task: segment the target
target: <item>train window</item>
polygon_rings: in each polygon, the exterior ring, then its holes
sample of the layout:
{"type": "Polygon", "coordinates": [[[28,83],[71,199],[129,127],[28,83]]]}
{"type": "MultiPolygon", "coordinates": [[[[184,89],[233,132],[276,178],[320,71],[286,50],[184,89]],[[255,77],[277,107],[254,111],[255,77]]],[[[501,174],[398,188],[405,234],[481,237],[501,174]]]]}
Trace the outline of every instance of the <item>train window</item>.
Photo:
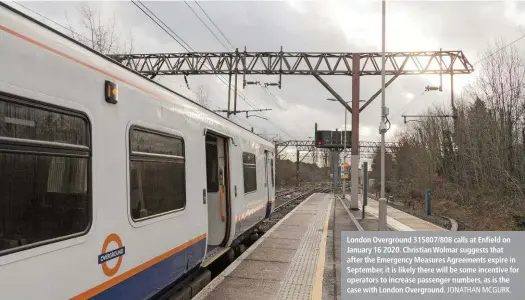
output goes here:
{"type": "Polygon", "coordinates": [[[85,116],[64,110],[0,95],[0,255],[22,250],[80,235],[88,231],[91,220],[90,165],[90,133],[89,122],[85,116]]]}
{"type": "Polygon", "coordinates": [[[207,191],[213,193],[219,191],[218,172],[218,157],[217,138],[210,136],[206,136],[206,165],[207,187],[207,191]]]}
{"type": "Polygon", "coordinates": [[[137,154],[144,153],[164,155],[174,157],[184,157],[184,145],[181,138],[143,129],[138,129],[136,130],[132,130],[131,137],[131,147],[132,153],[137,154]]]}
{"type": "Polygon", "coordinates": [[[86,120],[77,116],[65,114],[57,110],[40,108],[29,106],[19,103],[2,101],[0,104],[0,136],[6,138],[19,139],[27,141],[36,141],[88,146],[89,132],[87,129],[86,120]]]}
{"type": "Polygon", "coordinates": [[[255,155],[253,154],[244,152],[243,155],[243,163],[244,185],[244,192],[247,193],[252,192],[257,190],[256,169],[256,164],[255,155]]]}
{"type": "Polygon", "coordinates": [[[184,142],[182,138],[142,128],[132,127],[130,133],[130,168],[131,172],[130,177],[130,197],[131,215],[134,220],[137,220],[177,210],[183,209],[186,205],[185,182],[185,163],[184,142]]]}
{"type": "Polygon", "coordinates": [[[271,173],[271,179],[272,187],[276,186],[275,185],[274,178],[274,166],[273,159],[270,159],[271,173]]]}

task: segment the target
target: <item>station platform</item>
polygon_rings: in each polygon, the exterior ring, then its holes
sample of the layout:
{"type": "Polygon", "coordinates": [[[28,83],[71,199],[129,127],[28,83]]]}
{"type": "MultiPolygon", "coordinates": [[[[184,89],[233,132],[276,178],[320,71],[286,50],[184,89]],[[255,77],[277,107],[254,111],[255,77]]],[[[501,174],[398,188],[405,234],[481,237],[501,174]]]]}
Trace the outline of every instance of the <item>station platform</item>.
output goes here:
{"type": "MultiPolygon", "coordinates": [[[[252,300],[287,299],[322,299],[323,289],[323,279],[325,272],[326,248],[330,216],[333,211],[334,195],[316,193],[305,200],[274,226],[229,266],[194,298],[199,300],[210,299],[248,299],[252,300]]],[[[338,213],[346,213],[341,206],[338,213]]],[[[355,226],[344,230],[358,230],[355,226]]]]}
{"type": "MultiPolygon", "coordinates": [[[[350,211],[349,206],[350,195],[344,201],[339,195],[315,193],[300,204],[261,237],[199,293],[192,299],[199,300],[286,300],[340,300],[340,282],[341,274],[340,252],[342,231],[377,231],[378,201],[369,198],[365,218],[361,220],[361,211],[350,211]]],[[[426,231],[447,230],[388,206],[387,215],[389,230],[396,231],[426,231]]]]}
{"type": "MultiPolygon", "coordinates": [[[[388,205],[387,212],[387,225],[391,230],[396,231],[448,231],[448,230],[439,226],[426,221],[404,212],[394,208],[388,205]]],[[[365,208],[365,213],[370,214],[372,217],[377,219],[379,215],[379,202],[376,200],[368,197],[367,201],[367,205],[365,208]]],[[[360,209],[362,207],[362,203],[363,195],[359,193],[359,199],[358,201],[360,209]]],[[[350,195],[346,195],[347,204],[350,202],[350,195]]]]}

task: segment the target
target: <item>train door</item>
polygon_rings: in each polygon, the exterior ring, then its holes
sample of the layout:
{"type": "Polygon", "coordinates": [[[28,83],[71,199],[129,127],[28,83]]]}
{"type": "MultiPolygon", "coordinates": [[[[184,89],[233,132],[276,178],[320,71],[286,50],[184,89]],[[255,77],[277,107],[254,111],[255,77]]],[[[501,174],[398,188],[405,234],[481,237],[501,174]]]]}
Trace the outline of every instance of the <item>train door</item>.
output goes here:
{"type": "Polygon", "coordinates": [[[206,136],[206,167],[207,189],[208,228],[208,246],[212,248],[223,245],[227,241],[229,236],[230,218],[229,171],[228,146],[228,139],[227,139],[208,133],[206,136]]]}
{"type": "Polygon", "coordinates": [[[273,203],[274,201],[273,197],[275,193],[274,171],[273,160],[273,153],[269,152],[270,151],[265,151],[265,183],[267,198],[266,196],[267,201],[267,205],[266,216],[267,217],[271,214],[272,208],[273,203]]]}

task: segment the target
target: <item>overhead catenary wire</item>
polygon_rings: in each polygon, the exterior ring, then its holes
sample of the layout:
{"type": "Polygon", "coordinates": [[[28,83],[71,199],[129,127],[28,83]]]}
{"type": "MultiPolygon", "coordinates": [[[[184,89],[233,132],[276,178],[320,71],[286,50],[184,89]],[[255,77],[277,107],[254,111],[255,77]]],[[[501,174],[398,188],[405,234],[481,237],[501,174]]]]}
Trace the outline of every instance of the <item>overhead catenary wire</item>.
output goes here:
{"type": "MultiPolygon", "coordinates": [[[[191,51],[195,52],[195,50],[168,26],[154,13],[143,3],[140,1],[131,1],[134,5],[140,8],[136,2],[137,2],[147,10],[152,16],[151,16],[142,9],[140,9],[143,13],[147,15],[152,21],[160,27],[166,32],[168,31],[172,32],[177,38],[170,34],[168,35],[178,42],[185,50],[189,52],[191,51]],[[153,18],[154,17],[159,20],[157,21],[153,18]],[[160,24],[161,22],[164,26],[164,27],[160,24]],[[183,42],[186,46],[182,45],[183,42]]],[[[238,91],[237,92],[241,99],[247,103],[251,108],[256,109],[255,105],[249,101],[245,95],[242,92],[238,91]]],[[[269,119],[267,121],[282,132],[288,136],[292,138],[292,136],[287,132],[279,126],[269,119]]],[[[222,83],[229,87],[229,84],[227,83],[225,78],[219,75],[215,75],[222,83]]],[[[265,114],[261,113],[264,117],[268,117],[265,114]]],[[[249,124],[251,122],[247,121],[249,124]]]]}
{"type": "Polygon", "coordinates": [[[189,48],[193,51],[189,45],[179,36],[168,26],[159,18],[145,5],[140,1],[136,1],[139,3],[150,13],[158,19],[166,28],[165,28],[161,25],[151,16],[142,9],[135,1],[130,1],[138,8],[155,23],[165,32],[173,39],[182,47],[187,51],[190,52],[189,48]],[[169,29],[169,33],[167,29],[169,29]],[[183,45],[183,41],[185,45],[183,45]]]}
{"type": "MultiPolygon", "coordinates": [[[[75,35],[81,39],[81,42],[85,43],[87,41],[92,43],[92,40],[77,32],[56,21],[51,19],[48,17],[37,12],[32,9],[17,2],[13,0],[13,2],[21,7],[50,22],[72,34],[75,35]]],[[[187,51],[189,52],[188,48],[189,46],[184,45],[184,40],[177,35],[172,31],[173,35],[171,34],[164,28],[155,20],[144,11],[141,7],[137,6],[137,7],[162,29],[180,45],[187,51]]],[[[269,119],[268,122],[290,137],[293,137],[285,131],[280,127],[271,121],[269,119]]],[[[246,102],[253,108],[255,108],[252,103],[249,102],[248,99],[243,99],[244,95],[240,97],[246,102]]],[[[167,80],[173,83],[177,83],[168,79],[167,80]]],[[[248,121],[247,119],[248,124],[253,125],[248,121]]],[[[149,11],[147,7],[144,8],[149,11]]],[[[163,23],[161,19],[158,20],[163,23]]],[[[224,77],[222,81],[224,84],[224,77]]]]}
{"type": "MultiPolygon", "coordinates": [[[[208,29],[223,46],[227,51],[236,49],[235,47],[218,26],[208,14],[203,7],[198,4],[198,2],[195,2],[203,13],[205,14],[208,19],[221,34],[227,42],[230,45],[231,49],[228,49],[219,39],[215,34],[200,17],[191,7],[187,2],[186,0],[185,2],[190,8],[193,12],[208,29]]],[[[275,95],[272,94],[268,89],[268,87],[265,87],[260,85],[260,87],[266,91],[269,95],[273,97],[278,107],[282,110],[282,107],[279,105],[278,100],[275,95]]],[[[262,81],[256,76],[252,75],[258,81],[262,81]]]]}
{"type": "Polygon", "coordinates": [[[220,29],[217,25],[211,18],[204,9],[200,5],[196,0],[195,3],[212,23],[214,26],[220,33],[228,43],[231,47],[233,49],[235,49],[234,45],[230,42],[230,41],[220,29]]]}
{"type": "MultiPolygon", "coordinates": [[[[226,49],[228,49],[228,48],[217,36],[208,26],[202,19],[188,3],[187,1],[184,1],[185,3],[188,7],[201,22],[212,34],[219,43],[226,49]]],[[[236,48],[234,47],[232,46],[232,48],[236,48]]],[[[202,8],[201,9],[202,11],[202,8]]],[[[231,43],[230,44],[231,46],[231,43]]]]}
{"type": "MultiPolygon", "coordinates": [[[[190,9],[205,26],[227,51],[229,50],[220,40],[217,36],[202,19],[191,7],[185,0],[186,5],[190,8],[190,9]]],[[[201,6],[199,4],[199,7],[205,14],[212,23],[216,28],[223,36],[227,41],[234,51],[235,47],[233,45],[216,24],[209,16],[201,6]]],[[[276,127],[281,131],[290,137],[293,137],[281,128],[271,121],[269,120],[267,115],[263,113],[259,113],[266,117],[266,120],[276,127]]],[[[243,100],[248,103],[251,107],[255,109],[254,105],[250,103],[246,97],[242,92],[238,91],[237,92],[238,94],[243,96],[244,98],[243,100]]],[[[278,104],[278,100],[277,99],[271,92],[266,89],[268,88],[263,87],[275,100],[278,107],[282,110],[282,107],[278,104]]],[[[223,83],[226,85],[225,80],[222,76],[220,77],[224,79],[223,83]]]]}
{"type": "MultiPolygon", "coordinates": [[[[141,5],[152,15],[157,19],[160,21],[158,22],[151,16],[142,9],[140,10],[145,14],[160,27],[166,32],[174,39],[188,52],[197,52],[168,26],[154,13],[144,4],[140,1],[136,1],[137,2],[141,5]],[[170,34],[166,31],[168,30],[174,34],[177,38],[175,38],[170,34]],[[159,24],[159,23],[159,22],[163,24],[159,24]],[[184,43],[185,45],[181,44],[184,43]]],[[[225,79],[225,78],[219,75],[215,75],[222,83],[226,84],[225,79]]],[[[242,99],[245,101],[253,108],[254,108],[252,103],[247,100],[249,99],[242,99]]],[[[136,2],[135,4],[135,1],[130,1],[135,5],[140,8],[136,2]]],[[[242,93],[239,92],[237,93],[245,97],[242,93]]]]}
{"type": "Polygon", "coordinates": [[[400,109],[396,111],[397,112],[391,114],[391,116],[395,116],[400,113],[404,113],[406,108],[416,100],[422,96],[425,92],[422,92],[420,95],[415,97],[411,100],[404,106],[400,109]]]}
{"type": "Polygon", "coordinates": [[[16,4],[21,7],[33,13],[46,20],[51,22],[56,25],[70,32],[75,35],[84,40],[92,43],[93,42],[92,39],[89,38],[75,31],[71,28],[66,27],[66,26],[59,23],[37,12],[30,8],[19,3],[19,2],[14,1],[12,2],[16,4]]]}
{"type": "MultiPolygon", "coordinates": [[[[191,7],[185,0],[186,4],[197,17],[214,36],[221,44],[225,49],[227,51],[231,50],[235,50],[236,48],[219,27],[208,14],[202,6],[198,2],[194,2],[206,16],[208,19],[220,33],[226,41],[231,47],[230,49],[223,44],[217,36],[202,19],[191,7]]],[[[280,110],[284,111],[283,107],[279,103],[279,99],[265,86],[259,85],[265,92],[273,98],[275,103],[280,110]]],[[[262,82],[259,77],[254,75],[249,75],[254,77],[256,81],[262,82]]],[[[296,128],[302,128],[295,120],[290,120],[298,127],[296,128]]]]}
{"type": "MultiPolygon", "coordinates": [[[[230,45],[231,49],[224,45],[224,44],[202,19],[196,12],[188,3],[187,1],[184,1],[186,4],[194,14],[212,34],[219,42],[223,46],[226,51],[235,50],[236,48],[226,36],[223,32],[207,13],[202,6],[199,5],[197,1],[193,2],[197,4],[201,11],[205,14],[208,19],[221,34],[227,42],[230,45]]],[[[272,94],[268,87],[263,86],[259,85],[266,93],[271,96],[279,109],[283,110],[279,103],[279,101],[276,96],[272,94]]],[[[253,75],[249,75],[254,77],[257,81],[261,82],[260,77],[253,75]]]]}
{"type": "MultiPolygon", "coordinates": [[[[130,1],[138,8],[147,16],[157,25],[173,39],[185,50],[188,52],[195,52],[195,50],[178,35],[168,26],[154,13],[144,4],[141,1],[130,1]],[[145,8],[149,13],[147,13],[143,8],[142,10],[141,6],[145,8]],[[136,3],[137,2],[141,5],[140,6],[136,3]]],[[[225,80],[222,76],[214,75],[225,85],[225,80]]],[[[253,108],[254,108],[249,101],[244,100],[253,108]]],[[[250,126],[252,125],[248,120],[247,122],[250,126]]]]}
{"type": "MultiPolygon", "coordinates": [[[[12,2],[27,10],[52,23],[69,32],[73,35],[79,37],[78,41],[85,44],[89,44],[85,42],[87,41],[91,44],[93,44],[93,40],[75,31],[72,27],[68,27],[54,20],[53,20],[46,16],[39,13],[34,10],[15,1],[12,2]]],[[[180,84],[172,80],[165,78],[164,79],[172,83],[181,85],[180,84]]]]}
{"type": "MultiPolygon", "coordinates": [[[[136,2],[130,1],[138,8],[155,23],[165,32],[173,39],[184,49],[189,52],[188,47],[190,45],[185,45],[182,43],[185,43],[183,39],[174,32],[173,31],[170,33],[154,19],[139,6],[135,3],[136,2]]],[[[154,15],[149,9],[148,7],[144,6],[144,8],[154,15]]],[[[168,79],[166,79],[166,80],[175,84],[177,84],[176,82],[168,79]]],[[[167,27],[160,19],[158,20],[167,27]]],[[[189,86],[186,87],[189,89],[189,86]]],[[[168,29],[170,29],[169,26],[168,29]]]]}
{"type": "Polygon", "coordinates": [[[524,38],[525,38],[525,34],[522,35],[513,41],[504,46],[500,47],[499,49],[492,53],[484,57],[483,57],[479,60],[472,64],[473,66],[498,53],[508,47],[514,44],[520,40],[524,38]]]}
{"type": "MultiPolygon", "coordinates": [[[[475,65],[491,57],[500,52],[508,47],[525,38],[525,34],[523,34],[511,42],[501,47],[492,53],[482,58],[474,63],[472,64],[475,65]]],[[[522,88],[521,86],[516,86],[518,87],[511,88],[507,90],[503,91],[503,95],[506,95],[507,93],[512,92],[517,89],[522,88]]]]}
{"type": "MultiPolygon", "coordinates": [[[[525,33],[514,40],[507,44],[499,48],[495,51],[483,57],[472,64],[473,66],[478,64],[491,57],[500,52],[508,47],[525,38],[525,33]]],[[[425,93],[423,92],[422,94],[417,97],[414,98],[401,109],[392,114],[392,116],[394,116],[401,112],[402,113],[404,113],[406,108],[421,96],[425,93]]],[[[504,95],[515,90],[522,87],[517,87],[507,90],[503,91],[504,95]]]]}

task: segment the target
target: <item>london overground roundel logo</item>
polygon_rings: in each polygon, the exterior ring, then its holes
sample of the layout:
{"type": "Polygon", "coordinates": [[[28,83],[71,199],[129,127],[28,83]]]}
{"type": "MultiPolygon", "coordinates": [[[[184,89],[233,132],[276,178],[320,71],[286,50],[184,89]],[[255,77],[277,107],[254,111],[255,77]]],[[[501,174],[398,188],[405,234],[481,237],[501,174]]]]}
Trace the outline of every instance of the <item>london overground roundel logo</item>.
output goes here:
{"type": "Polygon", "coordinates": [[[105,275],[111,277],[117,273],[122,263],[123,257],[125,253],[125,249],[120,238],[117,234],[113,233],[107,236],[102,247],[101,253],[98,257],[98,264],[102,266],[102,269],[105,275]],[[113,262],[108,262],[117,258],[116,264],[113,262]],[[112,249],[114,250],[107,250],[112,249]]]}

